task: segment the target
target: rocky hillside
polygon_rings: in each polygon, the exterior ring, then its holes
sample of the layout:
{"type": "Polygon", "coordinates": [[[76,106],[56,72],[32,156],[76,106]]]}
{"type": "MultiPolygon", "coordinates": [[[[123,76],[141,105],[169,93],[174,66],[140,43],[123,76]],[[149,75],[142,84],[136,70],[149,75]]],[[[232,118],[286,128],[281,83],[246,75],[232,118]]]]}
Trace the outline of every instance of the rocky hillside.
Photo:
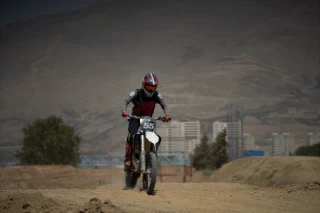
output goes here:
{"type": "MultiPolygon", "coordinates": [[[[134,89],[140,87],[142,77],[149,72],[156,74],[160,80],[159,90],[165,98],[171,109],[173,119],[202,120],[204,131],[211,133],[211,122],[226,114],[226,105],[233,102],[244,101],[246,114],[251,120],[245,127],[245,131],[258,135],[261,139],[271,134],[272,131],[288,131],[298,129],[297,135],[302,141],[308,131],[320,132],[320,89],[319,85],[320,67],[319,61],[320,53],[319,6],[316,1],[285,1],[281,3],[272,0],[258,3],[252,0],[238,1],[233,0],[221,1],[154,1],[102,0],[95,5],[73,12],[66,12],[11,24],[1,28],[0,65],[0,152],[10,152],[16,148],[21,138],[20,130],[23,125],[37,118],[55,114],[64,118],[66,122],[74,126],[84,139],[82,147],[83,152],[103,153],[121,150],[128,123],[120,117],[120,107],[125,96],[134,89]]],[[[161,114],[159,108],[156,113],[161,114]]]]}

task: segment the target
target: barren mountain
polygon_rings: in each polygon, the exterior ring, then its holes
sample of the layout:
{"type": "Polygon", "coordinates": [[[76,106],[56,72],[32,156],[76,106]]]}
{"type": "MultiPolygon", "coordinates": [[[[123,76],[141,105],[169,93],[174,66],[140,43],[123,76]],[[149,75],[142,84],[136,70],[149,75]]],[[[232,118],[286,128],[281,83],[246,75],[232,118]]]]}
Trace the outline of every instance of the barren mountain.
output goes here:
{"type": "MultiPolygon", "coordinates": [[[[244,101],[246,116],[255,122],[245,124],[245,131],[258,135],[258,139],[262,140],[273,132],[296,130],[297,137],[302,144],[307,131],[320,132],[320,89],[319,85],[320,71],[320,29],[319,4],[315,1],[273,1],[259,2],[251,0],[239,1],[231,0],[203,1],[154,1],[102,0],[96,4],[77,11],[60,13],[11,24],[1,27],[0,68],[0,153],[8,153],[16,149],[22,136],[20,130],[25,123],[53,114],[63,117],[66,122],[74,126],[83,138],[82,152],[105,153],[112,151],[123,151],[123,139],[126,135],[127,123],[120,115],[120,107],[125,96],[134,89],[140,87],[142,77],[149,72],[156,74],[160,81],[159,89],[171,109],[173,119],[201,120],[204,132],[211,132],[211,122],[226,115],[226,104],[244,101]]],[[[155,113],[162,115],[160,106],[155,113]]]]}

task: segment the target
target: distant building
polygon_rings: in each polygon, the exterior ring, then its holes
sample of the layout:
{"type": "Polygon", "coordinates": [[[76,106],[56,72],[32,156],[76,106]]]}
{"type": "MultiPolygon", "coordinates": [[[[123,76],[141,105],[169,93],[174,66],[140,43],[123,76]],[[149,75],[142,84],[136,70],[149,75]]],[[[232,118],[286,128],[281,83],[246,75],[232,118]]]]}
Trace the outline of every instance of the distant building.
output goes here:
{"type": "Polygon", "coordinates": [[[243,137],[244,150],[254,150],[255,148],[255,136],[250,134],[251,133],[245,133],[244,132],[243,137]]]}
{"type": "Polygon", "coordinates": [[[183,143],[185,139],[183,138],[181,130],[181,123],[180,123],[176,121],[173,121],[169,123],[169,125],[163,128],[157,128],[157,134],[159,134],[160,135],[162,139],[161,144],[159,148],[159,152],[163,152],[167,153],[170,152],[174,152],[177,150],[183,150],[183,143]]]}
{"type": "Polygon", "coordinates": [[[227,129],[228,123],[226,122],[216,121],[214,122],[213,123],[213,133],[212,140],[214,143],[216,138],[221,131],[222,133],[224,129],[227,129]]]}
{"type": "Polygon", "coordinates": [[[227,132],[227,140],[229,144],[229,149],[230,157],[232,160],[243,157],[243,151],[244,149],[243,144],[242,125],[242,121],[237,121],[239,122],[228,123],[227,132]]]}
{"type": "Polygon", "coordinates": [[[159,150],[160,153],[167,153],[186,152],[191,153],[195,150],[196,145],[200,143],[200,123],[199,121],[191,122],[184,122],[172,121],[165,127],[160,128],[162,127],[157,128],[157,133],[161,136],[162,140],[159,150]]]}
{"type": "Polygon", "coordinates": [[[309,132],[307,136],[307,145],[313,145],[319,143],[320,143],[320,133],[316,134],[315,134],[311,132],[309,132]]]}
{"type": "Polygon", "coordinates": [[[227,133],[228,153],[228,158],[230,161],[243,157],[244,155],[243,150],[244,152],[243,135],[243,104],[230,104],[228,107],[228,114],[227,133]]]}
{"type": "Polygon", "coordinates": [[[276,133],[273,133],[272,136],[272,155],[275,156],[289,156],[291,152],[292,153],[293,153],[295,149],[295,141],[294,136],[289,133],[284,133],[280,134],[276,133]]]}
{"type": "Polygon", "coordinates": [[[198,121],[190,121],[188,122],[180,122],[182,123],[181,128],[182,126],[182,130],[181,130],[184,136],[187,140],[195,140],[196,144],[199,144],[200,142],[200,122],[198,121]]]}

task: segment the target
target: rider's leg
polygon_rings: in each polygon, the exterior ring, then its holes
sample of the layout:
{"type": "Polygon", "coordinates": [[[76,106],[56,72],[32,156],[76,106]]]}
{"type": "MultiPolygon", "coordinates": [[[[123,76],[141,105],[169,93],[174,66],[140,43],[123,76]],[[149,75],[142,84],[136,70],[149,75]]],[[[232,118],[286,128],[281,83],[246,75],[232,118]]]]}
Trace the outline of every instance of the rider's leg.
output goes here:
{"type": "Polygon", "coordinates": [[[124,164],[125,167],[127,167],[131,165],[131,158],[133,149],[132,144],[127,141],[125,149],[126,149],[124,164]]]}
{"type": "Polygon", "coordinates": [[[129,121],[128,132],[129,132],[127,137],[126,146],[126,151],[125,158],[124,162],[125,170],[130,166],[131,162],[132,153],[133,149],[133,135],[138,132],[137,131],[139,127],[140,123],[140,120],[136,119],[132,119],[129,121]]]}

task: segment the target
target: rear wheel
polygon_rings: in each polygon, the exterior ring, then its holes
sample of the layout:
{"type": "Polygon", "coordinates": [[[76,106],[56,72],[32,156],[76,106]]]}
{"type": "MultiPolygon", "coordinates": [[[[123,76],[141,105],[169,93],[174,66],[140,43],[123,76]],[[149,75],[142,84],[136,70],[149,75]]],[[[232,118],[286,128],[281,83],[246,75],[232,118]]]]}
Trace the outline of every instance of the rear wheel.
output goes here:
{"type": "Polygon", "coordinates": [[[143,178],[142,183],[143,190],[147,190],[148,188],[148,174],[143,174],[143,178]]]}
{"type": "Polygon", "coordinates": [[[132,189],[136,187],[137,181],[139,177],[139,174],[135,172],[131,171],[127,171],[126,173],[125,180],[126,185],[126,189],[132,189]]]}

